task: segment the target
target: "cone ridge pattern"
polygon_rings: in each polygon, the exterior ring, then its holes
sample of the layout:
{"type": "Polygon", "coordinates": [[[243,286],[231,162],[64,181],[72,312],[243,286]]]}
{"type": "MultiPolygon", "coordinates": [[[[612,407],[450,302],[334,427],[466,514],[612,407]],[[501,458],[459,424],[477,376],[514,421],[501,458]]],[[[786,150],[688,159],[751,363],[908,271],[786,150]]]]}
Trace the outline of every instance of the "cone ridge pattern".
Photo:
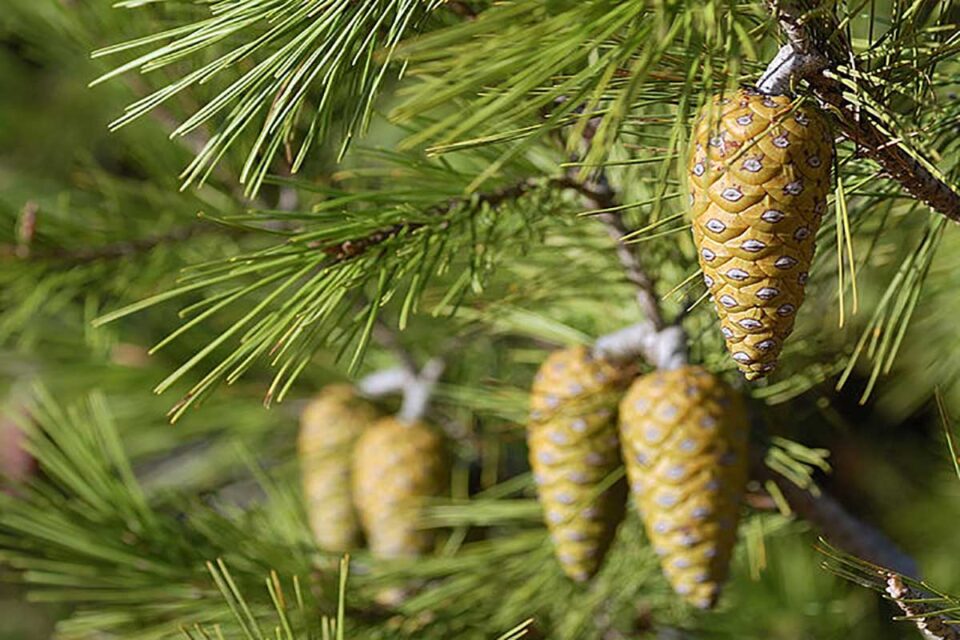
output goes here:
{"type": "Polygon", "coordinates": [[[366,428],[376,421],[378,414],[374,407],[357,396],[350,385],[331,385],[322,390],[302,411],[298,444],[302,483],[310,525],[318,546],[326,551],[343,552],[356,547],[359,538],[360,526],[351,493],[351,460],[355,443],[366,428]]]}
{"type": "Polygon", "coordinates": [[[831,188],[832,142],[827,122],[813,109],[792,106],[789,97],[767,96],[743,89],[733,95],[714,99],[696,121],[688,167],[693,232],[703,277],[720,318],[720,328],[731,356],[748,381],[763,377],[775,368],[784,342],[791,332],[802,301],[828,192],[831,188]]]}
{"type": "Polygon", "coordinates": [[[357,443],[353,463],[353,486],[356,503],[371,552],[377,556],[385,558],[415,557],[430,550],[434,542],[433,532],[418,526],[422,508],[427,499],[444,495],[447,491],[449,476],[449,462],[441,435],[434,429],[421,422],[407,424],[392,417],[382,419],[365,431],[357,443]]]}
{"type": "Polygon", "coordinates": [[[651,542],[660,559],[664,573],[676,592],[698,608],[709,608],[714,605],[727,574],[735,540],[740,506],[748,471],[747,447],[748,425],[744,404],[739,395],[719,379],[701,367],[687,366],[676,370],[655,372],[637,379],[623,398],[620,408],[620,427],[630,487],[651,542]]]}
{"type": "Polygon", "coordinates": [[[622,479],[603,491],[599,490],[621,464],[619,442],[616,425],[617,401],[629,379],[627,372],[592,357],[585,347],[574,347],[553,352],[541,366],[532,386],[528,440],[530,460],[546,522],[558,560],[564,572],[574,581],[585,581],[596,573],[624,515],[627,488],[622,479]]]}

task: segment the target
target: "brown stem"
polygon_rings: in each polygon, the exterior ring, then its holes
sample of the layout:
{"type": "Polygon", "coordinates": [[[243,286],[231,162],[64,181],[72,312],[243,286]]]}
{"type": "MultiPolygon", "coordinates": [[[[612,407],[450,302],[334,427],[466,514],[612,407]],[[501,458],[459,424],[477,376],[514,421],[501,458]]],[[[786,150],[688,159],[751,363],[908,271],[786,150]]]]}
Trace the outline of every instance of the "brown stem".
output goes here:
{"type": "Polygon", "coordinates": [[[445,5],[454,13],[459,16],[468,20],[472,20],[476,18],[478,14],[476,10],[466,2],[457,0],[448,0],[445,5]]]}
{"type": "MultiPolygon", "coordinates": [[[[798,55],[822,59],[822,64],[806,65],[800,69],[797,80],[807,80],[815,96],[823,103],[829,105],[841,132],[859,146],[865,154],[878,164],[911,195],[951,220],[960,221],[960,193],[917,160],[896,140],[855,103],[844,96],[844,86],[829,70],[844,65],[850,65],[854,58],[852,49],[844,34],[839,30],[835,15],[822,0],[768,0],[768,4],[778,20],[781,29],[798,55]]],[[[872,93],[868,82],[861,79],[858,83],[866,94],[872,93]]]]}
{"type": "Polygon", "coordinates": [[[916,577],[919,573],[916,561],[900,549],[881,531],[853,515],[836,499],[822,491],[815,493],[800,486],[768,467],[758,454],[753,461],[753,477],[763,482],[773,481],[791,508],[799,517],[813,525],[828,542],[851,554],[882,566],[890,568],[904,575],[916,577]]]}
{"type": "Polygon", "coordinates": [[[960,640],[960,629],[948,623],[943,616],[935,613],[929,605],[921,601],[929,596],[914,589],[907,585],[901,577],[894,573],[889,573],[886,577],[886,593],[894,603],[895,602],[905,615],[910,617],[923,636],[929,640],[960,640]]]}
{"type": "MultiPolygon", "coordinates": [[[[405,221],[386,227],[360,238],[348,240],[321,248],[331,257],[333,263],[337,263],[359,255],[404,233],[408,233],[426,227],[428,223],[409,221],[405,221]]],[[[537,185],[534,181],[527,179],[520,182],[485,193],[453,198],[428,210],[427,215],[443,215],[467,202],[476,202],[496,207],[505,202],[518,199],[533,189],[537,185]]]]}
{"type": "Polygon", "coordinates": [[[624,271],[627,280],[636,286],[636,299],[643,312],[657,330],[664,328],[665,323],[652,279],[643,269],[639,259],[632,247],[623,240],[630,233],[619,214],[613,213],[602,213],[597,216],[607,230],[608,234],[615,243],[615,251],[624,271]]]}
{"type": "MultiPolygon", "coordinates": [[[[628,281],[635,285],[637,303],[656,331],[662,330],[666,325],[653,279],[644,269],[640,258],[635,251],[635,245],[626,244],[624,238],[630,234],[619,213],[607,211],[594,215],[604,226],[615,243],[615,251],[628,281]]],[[[579,193],[592,208],[600,210],[615,209],[618,205],[615,193],[603,179],[597,184],[588,184],[578,181],[571,176],[553,182],[559,186],[571,189],[579,193]]]]}
{"type": "Polygon", "coordinates": [[[919,162],[890,136],[882,130],[854,105],[843,97],[840,83],[824,74],[809,79],[815,94],[821,101],[834,107],[834,119],[843,133],[861,148],[863,154],[872,159],[881,166],[889,177],[897,181],[912,196],[953,221],[960,221],[960,195],[948,184],[941,180],[919,162]]]}

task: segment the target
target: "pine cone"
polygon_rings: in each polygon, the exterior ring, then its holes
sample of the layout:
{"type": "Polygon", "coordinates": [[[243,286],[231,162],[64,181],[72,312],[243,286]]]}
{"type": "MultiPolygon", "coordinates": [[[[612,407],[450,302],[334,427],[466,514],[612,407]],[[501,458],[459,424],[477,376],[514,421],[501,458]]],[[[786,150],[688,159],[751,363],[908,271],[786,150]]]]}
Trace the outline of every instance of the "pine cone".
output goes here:
{"type": "Polygon", "coordinates": [[[790,98],[766,96],[744,89],[731,96],[713,99],[696,123],[689,165],[694,238],[706,284],[716,304],[728,350],[748,380],[761,378],[775,368],[783,343],[793,329],[796,314],[802,302],[818,230],[831,186],[832,142],[827,122],[816,111],[802,106],[792,110],[790,98]]]}
{"type": "Polygon", "coordinates": [[[748,422],[744,404],[739,395],[719,379],[701,367],[686,366],[672,371],[660,371],[641,377],[631,387],[620,404],[620,429],[629,481],[649,538],[661,560],[663,570],[675,591],[700,608],[713,607],[725,578],[735,542],[740,502],[747,478],[748,466],[748,422]]]}
{"type": "Polygon", "coordinates": [[[309,520],[317,545],[322,549],[333,552],[347,551],[356,545],[360,529],[351,494],[350,479],[351,458],[356,441],[365,429],[377,419],[378,415],[374,407],[356,395],[350,385],[331,385],[322,390],[318,396],[307,405],[301,415],[301,425],[298,443],[302,482],[309,520]]]}
{"type": "Polygon", "coordinates": [[[594,360],[584,346],[555,351],[546,359],[535,378],[531,394],[531,411],[528,432],[529,455],[546,521],[558,559],[565,573],[574,581],[585,581],[596,573],[624,514],[627,488],[622,479],[601,494],[596,494],[597,486],[621,465],[616,423],[616,410],[619,397],[630,378],[629,373],[600,360],[594,360]]]}
{"type": "Polygon", "coordinates": [[[380,420],[363,434],[357,443],[353,461],[353,487],[356,503],[371,551],[376,555],[387,558],[410,557],[429,551],[433,545],[433,532],[418,528],[419,513],[425,498],[439,496],[446,492],[449,478],[449,463],[441,436],[433,429],[421,422],[406,424],[391,416],[380,420]]]}

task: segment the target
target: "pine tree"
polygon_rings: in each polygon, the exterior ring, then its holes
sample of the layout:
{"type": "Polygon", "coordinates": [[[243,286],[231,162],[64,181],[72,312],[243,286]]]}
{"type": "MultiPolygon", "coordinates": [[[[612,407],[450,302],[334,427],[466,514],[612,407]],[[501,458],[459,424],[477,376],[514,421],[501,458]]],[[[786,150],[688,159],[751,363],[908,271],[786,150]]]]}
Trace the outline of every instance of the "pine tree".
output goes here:
{"type": "MultiPolygon", "coordinates": [[[[352,0],[172,0],[81,3],[62,0],[10,0],[0,18],[0,422],[0,573],[20,586],[0,596],[0,639],[45,637],[44,617],[62,638],[644,638],[900,638],[913,627],[930,639],[960,636],[956,535],[960,399],[955,252],[960,206],[960,6],[947,0],[547,0],[352,0]],[[674,591],[643,525],[658,496],[635,495],[611,545],[571,581],[558,560],[527,452],[531,388],[540,365],[567,349],[625,380],[604,390],[603,406],[616,407],[630,381],[692,365],[741,399],[749,416],[749,482],[716,504],[740,505],[730,578],[692,606],[674,591]],[[349,386],[371,416],[384,416],[392,435],[371,461],[339,447],[338,497],[352,472],[363,477],[363,508],[417,542],[417,553],[385,554],[360,546],[343,556],[314,537],[323,507],[302,494],[309,460],[297,456],[298,423],[312,397],[349,386]],[[765,351],[752,315],[726,315],[728,293],[777,321],[777,369],[748,382],[726,323],[738,321],[753,354],[765,351]],[[804,122],[815,122],[825,168],[801,166],[804,122]],[[780,261],[779,246],[810,243],[811,267],[780,261]],[[788,309],[779,321],[781,273],[798,266],[788,309]],[[817,198],[801,195],[815,170],[817,198]]],[[[582,427],[564,405],[540,453],[568,456],[553,483],[592,500],[625,481],[619,463],[576,476],[600,446],[605,461],[648,451],[616,440],[612,408],[581,446],[564,441],[582,427]]],[[[670,415],[649,415],[624,411],[677,431],[677,443],[715,442],[670,415]]],[[[583,511],[563,490],[550,491],[567,514],[583,511]]],[[[701,455],[694,464],[724,464],[719,455],[701,455]]],[[[644,421],[620,432],[644,438],[644,421]]],[[[536,403],[563,404],[547,390],[536,403]]],[[[350,510],[330,504],[332,519],[350,510]]]]}

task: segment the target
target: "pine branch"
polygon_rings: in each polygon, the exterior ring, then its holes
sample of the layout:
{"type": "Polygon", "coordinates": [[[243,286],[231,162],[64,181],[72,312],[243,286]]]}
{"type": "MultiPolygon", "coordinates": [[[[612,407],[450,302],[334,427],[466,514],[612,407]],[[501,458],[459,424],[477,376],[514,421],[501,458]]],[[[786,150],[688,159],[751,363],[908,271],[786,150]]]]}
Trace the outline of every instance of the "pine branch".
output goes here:
{"type": "Polygon", "coordinates": [[[886,593],[915,625],[924,637],[928,640],[960,640],[960,630],[956,625],[948,624],[944,616],[939,614],[929,605],[925,602],[926,596],[906,584],[901,576],[894,573],[888,573],[886,581],[886,593]]]}
{"type": "Polygon", "coordinates": [[[760,456],[754,456],[752,476],[762,482],[772,482],[795,513],[801,518],[816,527],[827,540],[849,553],[887,567],[894,568],[901,573],[912,576],[920,575],[916,561],[897,547],[883,532],[853,515],[835,498],[820,490],[815,492],[799,486],[793,481],[767,465],[760,456]]]}
{"type": "MultiPolygon", "coordinates": [[[[45,261],[78,265],[104,260],[112,260],[129,257],[152,250],[161,245],[186,241],[200,234],[213,230],[213,225],[199,223],[173,229],[167,232],[134,240],[116,242],[100,246],[77,249],[58,248],[45,251],[31,251],[27,253],[0,245],[0,261],[15,260],[45,261]]],[[[217,233],[222,233],[222,229],[216,229],[217,233]]]]}
{"type": "Polygon", "coordinates": [[[391,352],[400,362],[400,366],[390,369],[376,372],[365,377],[356,384],[364,395],[379,397],[395,393],[403,393],[403,403],[397,416],[407,422],[414,422],[421,419],[426,412],[435,387],[446,368],[446,360],[442,357],[434,357],[421,367],[411,353],[402,345],[398,335],[382,318],[377,318],[373,332],[374,339],[391,352]]]}
{"type": "MultiPolygon", "coordinates": [[[[597,339],[593,351],[595,356],[614,361],[628,361],[640,354],[654,367],[668,369],[680,366],[686,361],[686,335],[678,320],[668,327],[656,291],[655,280],[644,267],[641,257],[637,253],[637,245],[630,245],[624,240],[632,235],[624,222],[616,194],[602,168],[594,172],[590,181],[580,179],[578,170],[570,168],[563,179],[555,182],[579,193],[593,210],[615,245],[615,251],[627,280],[635,286],[637,302],[645,316],[643,320],[630,327],[597,339]]],[[[596,118],[590,118],[581,134],[581,141],[589,157],[600,124],[596,118]]],[[[564,97],[559,104],[569,101],[564,97]]]]}
{"type": "Polygon", "coordinates": [[[398,417],[404,422],[413,423],[422,419],[426,413],[435,387],[446,368],[446,361],[441,357],[436,357],[429,360],[408,382],[403,391],[403,402],[398,417]]]}
{"type": "Polygon", "coordinates": [[[394,368],[379,370],[365,376],[355,383],[357,390],[363,395],[375,399],[401,392],[408,384],[414,370],[402,365],[394,368]]]}
{"type": "MultiPolygon", "coordinates": [[[[413,221],[403,221],[375,231],[367,235],[325,247],[321,249],[330,256],[331,261],[327,266],[348,260],[365,253],[375,247],[397,237],[427,227],[429,223],[413,221]]],[[[495,208],[508,201],[516,200],[537,187],[537,182],[531,179],[524,179],[516,183],[487,192],[479,193],[468,196],[450,198],[444,203],[425,210],[426,217],[443,216],[466,204],[485,205],[495,208]]]]}
{"type": "Polygon", "coordinates": [[[679,323],[667,325],[655,288],[655,281],[645,269],[636,251],[637,245],[629,245],[623,240],[632,234],[624,223],[620,214],[609,211],[619,209],[614,191],[602,175],[595,186],[590,186],[568,178],[571,187],[580,193],[592,207],[603,212],[596,215],[614,242],[616,254],[628,281],[635,285],[637,302],[644,314],[644,320],[630,327],[598,339],[594,347],[594,354],[614,361],[627,361],[641,354],[653,367],[669,369],[682,365],[686,360],[686,334],[679,323]]]}
{"type": "MultiPolygon", "coordinates": [[[[794,80],[806,80],[819,100],[830,107],[835,120],[844,134],[862,149],[862,153],[877,163],[910,194],[947,218],[960,222],[960,193],[940,175],[938,171],[917,154],[907,149],[903,140],[891,134],[869,111],[839,74],[840,68],[853,66],[854,53],[845,35],[838,30],[836,18],[827,0],[767,0],[789,42],[790,55],[805,58],[804,63],[793,66],[794,80]]],[[[855,89],[868,95],[873,91],[865,77],[857,75],[855,89]]]]}
{"type": "MultiPolygon", "coordinates": [[[[209,8],[209,17],[94,52],[95,57],[114,55],[146,46],[151,49],[95,80],[95,84],[136,69],[145,74],[186,60],[194,64],[189,72],[134,103],[111,126],[117,129],[153,110],[182,91],[229,77],[230,82],[175,129],[174,136],[185,136],[212,121],[215,131],[182,176],[186,184],[202,184],[231,146],[246,143],[248,151],[240,180],[249,196],[256,195],[275,158],[283,156],[296,173],[314,144],[324,141],[336,123],[342,138],[338,154],[341,158],[353,138],[365,132],[398,43],[442,3],[438,0],[419,2],[364,0],[304,4],[301,0],[279,0],[275,2],[226,3],[209,8]],[[211,52],[212,58],[200,58],[201,52],[211,52]]],[[[139,7],[142,2],[122,2],[119,7],[139,7]]]]}
{"type": "MultiPolygon", "coordinates": [[[[319,346],[334,345],[341,355],[352,350],[349,368],[355,370],[367,348],[381,307],[393,296],[402,296],[399,319],[401,328],[416,310],[429,282],[450,272],[450,264],[464,265],[455,278],[447,279],[441,304],[455,304],[470,291],[483,287],[484,278],[508,250],[525,248],[561,201],[547,182],[528,178],[532,171],[523,163],[511,175],[522,176],[486,192],[463,195],[469,174],[444,162],[425,162],[386,152],[387,168],[356,173],[365,180],[381,171],[396,183],[398,176],[407,182],[392,190],[379,188],[351,191],[316,188],[327,197],[307,212],[273,211],[249,213],[223,219],[222,223],[247,229],[271,220],[284,225],[298,223],[297,232],[285,234],[286,242],[187,273],[180,286],[101,317],[94,322],[100,325],[195,290],[209,292],[201,305],[210,308],[184,322],[189,327],[241,300],[258,299],[257,306],[216,337],[215,341],[156,386],[160,393],[201,363],[217,347],[233,339],[235,348],[206,373],[170,412],[175,421],[189,407],[212,391],[220,379],[237,380],[261,357],[277,370],[265,402],[281,401],[319,346]],[[219,298],[210,286],[229,282],[235,286],[228,298],[219,298]],[[521,198],[542,198],[531,206],[535,213],[516,210],[521,198]],[[253,339],[239,339],[241,331],[254,327],[253,339]]],[[[181,335],[183,327],[169,338],[181,335]]]]}
{"type": "Polygon", "coordinates": [[[881,593],[896,605],[905,614],[897,619],[912,622],[926,640],[960,640],[960,622],[955,615],[960,609],[960,599],[935,588],[926,582],[917,580],[882,565],[843,551],[822,540],[817,549],[828,558],[823,567],[834,574],[861,586],[881,593]]]}
{"type": "Polygon", "coordinates": [[[662,330],[666,325],[655,288],[655,281],[644,268],[636,250],[637,245],[629,245],[623,240],[631,234],[619,214],[608,212],[620,208],[614,191],[606,179],[599,179],[596,184],[588,184],[570,176],[560,180],[556,184],[572,189],[581,195],[591,208],[605,212],[594,215],[605,227],[612,240],[616,243],[615,250],[628,281],[635,285],[637,302],[646,317],[656,332],[662,330]]]}

